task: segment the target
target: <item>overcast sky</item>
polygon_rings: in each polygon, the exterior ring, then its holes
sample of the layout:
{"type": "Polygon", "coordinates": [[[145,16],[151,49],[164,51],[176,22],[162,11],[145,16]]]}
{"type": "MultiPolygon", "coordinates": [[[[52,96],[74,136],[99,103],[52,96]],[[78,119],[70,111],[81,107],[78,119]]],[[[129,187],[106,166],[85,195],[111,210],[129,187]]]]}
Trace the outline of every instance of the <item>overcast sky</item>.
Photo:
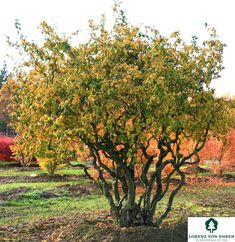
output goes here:
{"type": "MultiPolygon", "coordinates": [[[[224,53],[224,63],[225,69],[222,73],[222,77],[214,82],[212,86],[216,88],[216,94],[221,95],[226,94],[235,95],[235,63],[234,59],[235,53],[235,1],[233,0],[172,0],[123,0],[123,7],[126,11],[129,21],[134,25],[138,25],[142,24],[146,25],[155,26],[162,34],[167,35],[174,31],[179,30],[185,40],[190,40],[191,36],[196,35],[202,40],[207,37],[204,25],[206,21],[210,27],[215,27],[220,38],[227,46],[224,53]]],[[[0,68],[4,60],[11,65],[12,61],[5,56],[14,53],[6,44],[6,36],[10,36],[11,40],[16,40],[16,32],[14,26],[15,19],[19,19],[24,33],[32,40],[39,40],[40,36],[40,32],[38,28],[39,23],[44,20],[58,28],[59,32],[70,33],[80,29],[80,41],[85,39],[89,18],[98,21],[102,13],[105,13],[107,20],[107,24],[111,25],[113,19],[112,14],[113,0],[42,0],[38,1],[34,0],[1,0],[0,27],[0,68]]]]}

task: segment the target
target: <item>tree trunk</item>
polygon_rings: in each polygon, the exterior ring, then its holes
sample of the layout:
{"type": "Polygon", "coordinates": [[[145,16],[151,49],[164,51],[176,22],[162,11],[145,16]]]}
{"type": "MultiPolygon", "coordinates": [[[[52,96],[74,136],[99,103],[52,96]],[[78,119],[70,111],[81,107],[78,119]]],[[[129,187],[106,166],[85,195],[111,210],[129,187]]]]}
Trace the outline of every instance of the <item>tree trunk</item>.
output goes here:
{"type": "Polygon", "coordinates": [[[139,205],[135,205],[135,206],[127,210],[123,209],[120,213],[119,223],[120,227],[124,227],[139,226],[149,226],[153,225],[153,218],[151,215],[150,211],[147,211],[143,209],[142,210],[137,206],[139,205]]]}
{"type": "Polygon", "coordinates": [[[221,177],[223,173],[222,162],[222,156],[219,161],[219,176],[221,177]]]}
{"type": "Polygon", "coordinates": [[[220,166],[219,172],[219,176],[222,177],[223,173],[223,170],[220,166]]]}

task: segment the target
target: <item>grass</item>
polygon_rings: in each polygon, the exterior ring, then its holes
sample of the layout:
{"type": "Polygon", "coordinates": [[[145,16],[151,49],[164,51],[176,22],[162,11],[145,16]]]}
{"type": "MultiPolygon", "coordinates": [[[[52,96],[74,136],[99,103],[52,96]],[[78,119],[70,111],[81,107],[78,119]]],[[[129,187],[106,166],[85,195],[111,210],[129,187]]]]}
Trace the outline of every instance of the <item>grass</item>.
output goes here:
{"type": "MultiPolygon", "coordinates": [[[[79,184],[87,184],[84,180],[81,182],[55,182],[33,183],[2,184],[1,191],[11,190],[18,187],[24,187],[31,188],[31,190],[25,193],[19,198],[3,202],[0,206],[0,225],[9,224],[15,225],[21,223],[32,222],[36,220],[42,220],[63,215],[71,215],[75,213],[91,213],[98,210],[108,210],[108,204],[106,200],[103,196],[98,194],[83,196],[75,198],[65,191],[61,193],[59,197],[46,199],[41,197],[42,191],[49,191],[53,189],[58,192],[62,191],[61,186],[68,184],[72,185],[79,184]]],[[[166,221],[168,223],[174,223],[180,220],[184,220],[189,216],[212,216],[231,216],[234,212],[233,207],[225,206],[226,199],[232,199],[235,193],[235,187],[225,187],[221,186],[222,189],[212,188],[209,194],[207,189],[200,186],[195,186],[189,190],[185,188],[176,198],[170,216],[166,221]]],[[[159,206],[156,213],[160,215],[163,211],[168,199],[164,199],[159,206]]]]}
{"type": "MultiPolygon", "coordinates": [[[[180,221],[187,221],[188,217],[206,216],[210,217],[211,216],[215,217],[218,216],[234,216],[234,203],[233,203],[235,192],[235,186],[226,186],[222,185],[216,186],[216,185],[209,188],[203,185],[195,184],[192,188],[192,186],[188,187],[186,186],[179,192],[175,198],[173,206],[168,218],[164,222],[163,224],[172,224],[176,223],[180,221]]],[[[167,204],[167,197],[164,198],[158,206],[156,212],[157,216],[162,214],[167,204]]]]}
{"type": "MultiPolygon", "coordinates": [[[[78,185],[85,186],[91,182],[87,179],[75,177],[73,180],[71,177],[60,180],[50,179],[43,181],[26,182],[18,181],[16,178],[24,177],[33,174],[41,175],[46,173],[34,167],[22,168],[17,167],[11,168],[6,167],[0,169],[0,176],[8,181],[8,178],[11,182],[4,182],[0,187],[0,195],[6,193],[13,194],[11,198],[5,201],[0,199],[0,225],[15,225],[23,223],[27,223],[40,220],[46,220],[52,217],[64,216],[76,213],[85,213],[108,208],[107,203],[104,197],[96,193],[92,195],[83,195],[76,197],[64,188],[66,186],[74,186],[78,185]],[[43,192],[51,192],[56,193],[57,197],[46,198],[42,196],[43,192]],[[16,179],[13,183],[12,179],[16,179]]],[[[63,175],[82,175],[84,170],[70,167],[64,167],[56,172],[56,174],[63,175]]],[[[7,162],[1,162],[1,164],[7,164],[7,162]]]]}
{"type": "MultiPolygon", "coordinates": [[[[206,177],[207,176],[213,176],[216,174],[209,172],[202,172],[204,173],[200,173],[200,176],[206,177]]],[[[222,175],[230,175],[235,176],[235,172],[231,171],[226,171],[222,173],[224,174],[222,175]]]]}
{"type": "Polygon", "coordinates": [[[11,183],[1,184],[0,188],[0,192],[6,192],[6,191],[18,188],[29,188],[33,190],[38,190],[45,191],[65,185],[70,184],[68,185],[84,184],[88,183],[86,179],[78,179],[80,180],[68,181],[56,181],[38,182],[27,182],[29,183],[21,182],[11,183]]]}
{"type": "MultiPolygon", "coordinates": [[[[24,223],[32,223],[35,221],[45,221],[49,219],[64,216],[70,216],[74,214],[89,214],[92,216],[97,212],[102,213],[105,209],[108,213],[109,207],[105,198],[95,191],[87,194],[74,195],[71,191],[65,188],[66,185],[74,186],[79,185],[85,187],[90,187],[90,182],[88,179],[76,177],[73,181],[70,178],[61,180],[52,180],[28,182],[7,182],[0,185],[0,196],[8,191],[9,195],[15,189],[19,189],[10,199],[4,200],[0,200],[0,225],[16,225],[24,223]],[[41,196],[45,192],[52,192],[57,196],[46,198],[41,196]],[[20,190],[26,188],[21,194],[20,190]]],[[[197,183],[192,185],[186,185],[177,196],[174,202],[174,205],[169,217],[164,223],[173,223],[186,220],[188,216],[234,216],[234,207],[233,199],[235,192],[235,186],[229,186],[225,184],[211,184],[211,186],[206,186],[202,183],[197,183]]],[[[28,176],[33,173],[39,175],[44,173],[36,168],[25,168],[23,171],[19,168],[6,168],[0,169],[1,175],[5,179],[15,179],[16,176],[28,176]]],[[[83,174],[82,170],[66,167],[58,171],[58,174],[65,175],[72,175],[83,174]]],[[[156,213],[162,214],[167,203],[167,197],[158,205],[156,213]]],[[[198,176],[206,175],[203,173],[198,176]]]]}
{"type": "Polygon", "coordinates": [[[13,225],[41,220],[46,220],[52,217],[71,215],[75,213],[85,213],[92,212],[98,210],[107,208],[107,203],[103,196],[97,195],[91,195],[77,199],[73,199],[67,196],[62,196],[58,198],[54,198],[46,199],[40,198],[40,192],[31,192],[24,195],[23,198],[16,200],[8,201],[1,205],[0,210],[1,217],[0,218],[0,225],[9,224],[13,225]]]}
{"type": "Polygon", "coordinates": [[[5,166],[10,164],[15,165],[15,164],[19,164],[19,162],[17,161],[10,161],[12,162],[6,161],[0,161],[0,166],[5,166]]]}
{"type": "MultiPolygon", "coordinates": [[[[46,174],[46,172],[38,169],[38,168],[27,167],[25,168],[0,168],[0,176],[8,177],[15,176],[19,176],[17,177],[24,176],[30,176],[31,174],[35,174],[39,175],[42,174],[46,174]]],[[[64,167],[63,169],[57,170],[55,174],[64,175],[78,175],[83,174],[83,170],[69,167],[64,167]]]]}

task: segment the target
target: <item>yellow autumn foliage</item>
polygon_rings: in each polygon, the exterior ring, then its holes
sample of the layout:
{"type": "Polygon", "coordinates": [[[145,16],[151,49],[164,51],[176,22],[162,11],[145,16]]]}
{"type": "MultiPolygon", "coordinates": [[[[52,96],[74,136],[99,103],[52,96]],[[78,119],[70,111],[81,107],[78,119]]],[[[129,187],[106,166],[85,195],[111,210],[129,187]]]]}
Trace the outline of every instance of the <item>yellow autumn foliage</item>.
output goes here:
{"type": "Polygon", "coordinates": [[[65,166],[67,164],[62,163],[62,162],[57,160],[56,157],[55,153],[53,151],[47,150],[42,157],[37,157],[37,161],[41,170],[46,171],[49,175],[50,176],[54,176],[56,171],[57,170],[65,166]]]}

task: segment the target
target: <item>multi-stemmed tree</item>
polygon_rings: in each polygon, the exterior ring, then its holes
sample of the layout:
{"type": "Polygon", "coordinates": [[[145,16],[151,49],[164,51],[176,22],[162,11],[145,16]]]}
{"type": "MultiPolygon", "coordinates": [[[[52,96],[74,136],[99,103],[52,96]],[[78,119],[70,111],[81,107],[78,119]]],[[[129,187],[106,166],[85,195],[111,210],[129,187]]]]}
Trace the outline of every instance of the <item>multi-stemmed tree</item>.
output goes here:
{"type": "Polygon", "coordinates": [[[111,210],[120,226],[147,225],[159,226],[170,211],[175,197],[185,183],[185,177],[182,166],[199,162],[198,152],[203,148],[209,132],[214,135],[226,132],[231,120],[231,112],[227,101],[214,97],[214,91],[210,87],[211,81],[218,78],[223,67],[222,62],[223,45],[218,39],[214,29],[209,29],[210,37],[200,46],[194,37],[190,43],[185,43],[177,31],[169,37],[165,37],[153,28],[142,29],[130,25],[121,10],[111,31],[106,29],[104,17],[98,26],[90,22],[91,33],[88,42],[73,47],[67,38],[59,36],[47,23],[41,23],[45,39],[43,46],[39,46],[21,37],[21,47],[28,55],[28,59],[16,73],[16,77],[8,84],[13,90],[12,95],[13,123],[19,135],[17,141],[18,153],[27,156],[38,156],[50,150],[54,152],[56,159],[63,161],[74,154],[73,143],[89,150],[93,166],[97,172],[96,180],[109,202],[111,210]],[[164,212],[155,216],[159,202],[165,197],[169,200],[164,212]],[[172,175],[178,175],[180,181],[178,185],[171,185],[172,175]],[[163,169],[170,165],[172,170],[164,177],[163,169]],[[192,148],[184,153],[185,142],[190,142],[192,148]],[[138,166],[139,179],[135,178],[138,166]]]}

